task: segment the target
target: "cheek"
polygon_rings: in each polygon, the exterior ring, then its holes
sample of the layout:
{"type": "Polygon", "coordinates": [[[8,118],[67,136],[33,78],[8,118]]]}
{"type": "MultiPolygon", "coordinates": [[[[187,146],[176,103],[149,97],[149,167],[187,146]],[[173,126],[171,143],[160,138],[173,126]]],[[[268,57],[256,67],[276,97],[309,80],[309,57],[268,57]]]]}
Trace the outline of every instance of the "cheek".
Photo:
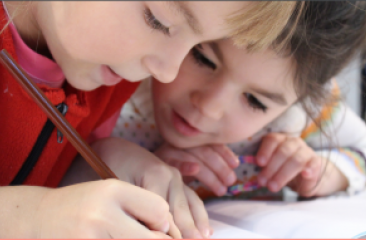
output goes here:
{"type": "Polygon", "coordinates": [[[63,21],[63,23],[55,26],[57,35],[63,47],[72,58],[78,59],[90,62],[109,64],[119,62],[124,62],[133,59],[145,50],[141,47],[146,45],[146,36],[143,36],[144,28],[144,21],[141,14],[139,14],[139,8],[133,4],[118,4],[117,2],[105,3],[89,3],[84,5],[90,10],[81,9],[80,6],[77,11],[70,13],[70,19],[58,19],[58,22],[63,21]]]}
{"type": "Polygon", "coordinates": [[[260,123],[259,125],[257,121],[251,121],[251,119],[245,119],[247,120],[237,121],[236,122],[231,124],[227,124],[225,127],[226,131],[225,129],[226,134],[224,135],[225,141],[225,142],[229,143],[238,142],[248,138],[252,136],[258,131],[261,129],[262,125],[260,123]],[[236,126],[234,127],[231,126],[236,126]]]}
{"type": "Polygon", "coordinates": [[[275,118],[270,114],[264,114],[260,112],[248,112],[245,114],[237,114],[231,117],[231,120],[225,124],[225,130],[223,130],[224,134],[225,142],[232,143],[241,141],[253,136],[275,118]]]}
{"type": "Polygon", "coordinates": [[[179,104],[180,100],[178,99],[188,98],[190,94],[196,87],[199,82],[197,75],[195,75],[193,71],[189,71],[189,68],[182,66],[177,76],[173,82],[169,83],[162,83],[154,81],[153,85],[153,89],[154,101],[158,101],[164,103],[164,102],[168,103],[171,100],[176,100],[179,104]]]}

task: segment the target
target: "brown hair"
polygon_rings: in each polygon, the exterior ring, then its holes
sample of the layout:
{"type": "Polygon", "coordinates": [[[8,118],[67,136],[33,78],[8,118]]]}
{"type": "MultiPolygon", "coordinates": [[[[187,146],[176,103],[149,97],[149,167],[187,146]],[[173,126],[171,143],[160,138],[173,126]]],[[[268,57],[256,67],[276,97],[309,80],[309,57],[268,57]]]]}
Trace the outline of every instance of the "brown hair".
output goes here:
{"type": "Polygon", "coordinates": [[[268,48],[275,39],[282,33],[282,37],[281,41],[276,40],[278,45],[284,45],[290,38],[296,27],[297,22],[302,11],[304,4],[303,2],[287,1],[260,1],[258,2],[254,2],[242,9],[232,16],[227,19],[228,24],[232,31],[231,36],[236,46],[245,46],[249,50],[259,50],[268,48]],[[285,27],[287,28],[287,32],[283,32],[285,27]],[[291,17],[292,21],[288,22],[291,17]]]}
{"type": "MultiPolygon", "coordinates": [[[[366,38],[366,2],[336,1],[332,2],[324,1],[310,1],[306,2],[302,13],[299,20],[290,19],[289,23],[296,21],[297,25],[296,29],[291,34],[291,38],[288,45],[280,53],[289,54],[294,60],[295,72],[294,85],[299,101],[309,117],[319,128],[322,133],[331,141],[331,132],[324,132],[322,127],[323,119],[318,117],[319,112],[314,112],[313,106],[334,106],[339,100],[337,95],[333,95],[325,86],[328,82],[346,66],[354,56],[356,52],[360,50],[364,47],[366,38]]],[[[284,41],[281,39],[287,38],[291,26],[286,26],[272,46],[275,48],[284,41]]],[[[328,160],[322,167],[323,177],[328,166],[328,160]]],[[[322,177],[320,177],[314,188],[318,186],[322,177]]],[[[339,145],[336,141],[334,145],[339,145]]]]}
{"type": "MultiPolygon", "coordinates": [[[[282,43],[283,39],[287,37],[293,26],[289,23],[296,21],[297,25],[295,31],[292,31],[291,38],[288,45],[287,50],[295,61],[295,80],[294,85],[300,102],[306,98],[310,99],[312,103],[317,105],[326,103],[332,100],[324,87],[325,84],[345,67],[354,56],[356,52],[364,46],[366,37],[366,2],[360,1],[334,1],[330,2],[326,1],[310,1],[305,3],[304,9],[299,20],[291,19],[280,36],[274,41],[274,47],[282,43]]],[[[306,111],[308,108],[304,106],[306,111]]]]}

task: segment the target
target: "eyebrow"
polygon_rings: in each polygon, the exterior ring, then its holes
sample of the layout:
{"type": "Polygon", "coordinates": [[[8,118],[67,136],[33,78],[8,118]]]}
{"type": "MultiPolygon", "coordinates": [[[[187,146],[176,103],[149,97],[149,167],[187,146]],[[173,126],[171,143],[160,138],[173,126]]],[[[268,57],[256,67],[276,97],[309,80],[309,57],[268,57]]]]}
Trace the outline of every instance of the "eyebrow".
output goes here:
{"type": "Polygon", "coordinates": [[[190,27],[195,34],[200,35],[202,34],[202,28],[197,19],[194,15],[189,7],[185,2],[177,1],[168,1],[169,4],[175,8],[178,12],[178,13],[182,14],[190,27]]]}
{"type": "Polygon", "coordinates": [[[280,105],[287,105],[287,102],[285,98],[282,94],[278,93],[274,93],[270,92],[267,91],[262,89],[258,89],[252,88],[252,91],[256,93],[265,97],[266,98],[271,100],[276,103],[280,105]]]}
{"type": "Polygon", "coordinates": [[[216,42],[209,42],[208,44],[212,49],[214,53],[217,57],[222,64],[224,60],[223,59],[223,55],[221,50],[219,46],[216,42]]]}

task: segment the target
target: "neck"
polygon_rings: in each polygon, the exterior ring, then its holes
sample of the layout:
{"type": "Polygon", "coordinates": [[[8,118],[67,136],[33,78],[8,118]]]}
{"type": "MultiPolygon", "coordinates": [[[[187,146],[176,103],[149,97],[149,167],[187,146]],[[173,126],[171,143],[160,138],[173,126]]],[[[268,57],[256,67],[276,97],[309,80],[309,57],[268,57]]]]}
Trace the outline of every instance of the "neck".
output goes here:
{"type": "Polygon", "coordinates": [[[48,49],[46,42],[43,36],[37,20],[37,9],[39,2],[25,1],[4,1],[4,4],[9,14],[10,19],[12,19],[13,23],[22,39],[32,50],[47,57],[50,55],[48,49]]]}

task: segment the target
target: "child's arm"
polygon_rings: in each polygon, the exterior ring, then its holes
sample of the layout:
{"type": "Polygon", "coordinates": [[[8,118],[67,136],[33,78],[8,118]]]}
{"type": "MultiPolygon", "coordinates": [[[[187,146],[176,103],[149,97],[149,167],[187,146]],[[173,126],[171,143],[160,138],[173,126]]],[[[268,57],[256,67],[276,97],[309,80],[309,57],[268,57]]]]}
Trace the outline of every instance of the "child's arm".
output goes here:
{"type": "Polygon", "coordinates": [[[313,148],[318,155],[329,160],[331,162],[342,172],[347,179],[348,183],[347,193],[352,194],[363,189],[364,189],[366,180],[365,176],[366,170],[365,166],[366,146],[366,127],[365,122],[358,117],[346,104],[341,102],[332,108],[328,108],[328,112],[331,113],[331,119],[323,122],[321,130],[312,123],[308,127],[303,133],[302,136],[309,146],[313,148]]]}
{"type": "Polygon", "coordinates": [[[164,233],[168,228],[171,236],[180,237],[179,232],[172,221],[169,212],[169,207],[162,198],[145,190],[124,182],[115,180],[100,180],[56,189],[28,186],[0,187],[0,238],[168,238],[164,233]],[[144,227],[139,221],[143,222],[149,228],[144,227]],[[152,229],[156,231],[147,230],[152,229]]]}
{"type": "MultiPolygon", "coordinates": [[[[161,196],[169,202],[170,209],[173,213],[174,222],[178,227],[184,237],[191,238],[203,237],[208,237],[210,231],[207,213],[202,202],[194,192],[182,183],[181,174],[174,168],[167,165],[155,156],[146,150],[135,144],[120,138],[107,138],[96,142],[92,146],[103,160],[116,174],[120,179],[151,191],[161,196]]],[[[83,161],[79,161],[70,169],[64,180],[63,184],[71,184],[70,178],[74,178],[77,182],[93,180],[98,176],[91,170],[86,174],[81,176],[82,179],[75,179],[76,170],[81,170],[90,169],[83,161]]]]}
{"type": "MultiPolygon", "coordinates": [[[[311,157],[315,153],[314,159],[321,159],[321,165],[314,163],[316,160],[311,160],[314,166],[318,165],[318,167],[321,171],[321,175],[317,177],[306,176],[306,171],[311,171],[307,166],[289,185],[294,188],[303,196],[323,195],[327,195],[336,191],[345,190],[350,194],[357,192],[365,188],[366,178],[365,158],[366,154],[366,125],[349,107],[342,102],[338,102],[334,104],[316,107],[314,112],[319,112],[319,116],[309,123],[300,136],[304,141],[312,150],[311,157]]],[[[281,140],[272,137],[265,138],[258,153],[258,158],[263,157],[265,163],[261,166],[266,166],[275,158],[269,156],[274,153],[269,146],[281,146],[281,140]]],[[[332,94],[339,98],[339,92],[335,83],[333,83],[332,94]]],[[[266,180],[271,177],[270,170],[264,171],[266,180]]],[[[282,178],[288,178],[288,174],[282,174],[282,178]]],[[[304,158],[299,153],[300,160],[304,158]]],[[[283,148],[285,152],[289,150],[283,148]]],[[[269,164],[266,168],[270,169],[269,164]]],[[[315,168],[312,171],[316,173],[315,168]]],[[[280,164],[278,160],[274,160],[280,164]]]]}

